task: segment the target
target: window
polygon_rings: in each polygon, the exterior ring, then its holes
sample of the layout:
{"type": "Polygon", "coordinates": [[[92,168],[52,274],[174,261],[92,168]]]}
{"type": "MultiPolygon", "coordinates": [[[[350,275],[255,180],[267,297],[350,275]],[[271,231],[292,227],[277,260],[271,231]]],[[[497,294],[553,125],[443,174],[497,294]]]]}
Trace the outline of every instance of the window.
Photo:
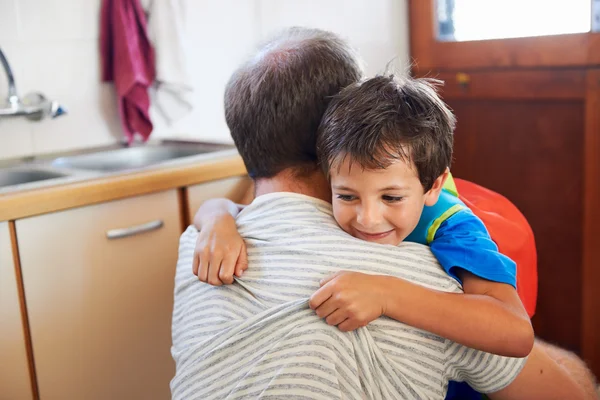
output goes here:
{"type": "Polygon", "coordinates": [[[558,1],[536,0],[437,0],[437,14],[438,40],[445,41],[466,41],[551,35],[589,32],[592,26],[592,1],[598,11],[600,0],[566,0],[558,1]]]}

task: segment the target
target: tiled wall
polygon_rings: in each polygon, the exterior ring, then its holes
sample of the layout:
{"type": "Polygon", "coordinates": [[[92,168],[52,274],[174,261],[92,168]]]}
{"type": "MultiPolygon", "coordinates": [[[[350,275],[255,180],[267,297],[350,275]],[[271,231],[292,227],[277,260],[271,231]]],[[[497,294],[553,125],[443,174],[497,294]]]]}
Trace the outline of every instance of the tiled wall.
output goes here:
{"type": "MultiPolygon", "coordinates": [[[[57,119],[32,122],[22,119],[0,119],[0,159],[10,158],[113,143],[121,138],[112,85],[99,83],[98,27],[100,0],[0,0],[0,45],[12,64],[20,94],[38,90],[68,106],[69,115],[57,119]]],[[[194,111],[170,127],[153,111],[155,130],[152,137],[180,137],[229,143],[230,139],[223,117],[222,102],[223,88],[232,71],[259,41],[278,29],[292,24],[330,29],[348,39],[365,59],[368,73],[381,72],[388,61],[398,55],[400,65],[408,63],[408,34],[406,0],[186,0],[191,72],[194,88],[194,111]]],[[[7,88],[5,76],[0,71],[0,97],[5,98],[7,88]]]]}

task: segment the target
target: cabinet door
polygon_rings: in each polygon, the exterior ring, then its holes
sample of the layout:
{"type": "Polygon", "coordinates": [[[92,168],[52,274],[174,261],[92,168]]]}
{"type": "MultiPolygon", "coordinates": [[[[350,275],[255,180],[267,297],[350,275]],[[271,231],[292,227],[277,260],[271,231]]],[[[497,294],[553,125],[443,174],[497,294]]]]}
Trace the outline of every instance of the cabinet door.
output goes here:
{"type": "Polygon", "coordinates": [[[170,333],[173,297],[173,285],[180,229],[179,206],[176,190],[58,212],[17,221],[16,225],[40,396],[42,400],[55,399],[170,399],[169,383],[174,373],[174,365],[170,355],[171,337],[170,333]]]}
{"type": "Polygon", "coordinates": [[[25,399],[32,399],[32,395],[22,318],[11,241],[7,222],[0,222],[0,229],[0,396],[0,400],[25,399]]]}
{"type": "Polygon", "coordinates": [[[227,198],[239,204],[247,204],[251,202],[253,198],[253,184],[250,178],[246,176],[239,176],[237,177],[229,178],[200,184],[188,187],[188,206],[189,224],[193,223],[194,216],[198,209],[204,201],[213,198],[227,198]]]}

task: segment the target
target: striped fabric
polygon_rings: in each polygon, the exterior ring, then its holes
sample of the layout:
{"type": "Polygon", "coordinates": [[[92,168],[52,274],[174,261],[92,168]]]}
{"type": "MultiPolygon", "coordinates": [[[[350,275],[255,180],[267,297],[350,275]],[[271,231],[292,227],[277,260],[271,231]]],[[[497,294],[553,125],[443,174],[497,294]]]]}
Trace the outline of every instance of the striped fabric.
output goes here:
{"type": "Polygon", "coordinates": [[[383,317],[356,331],[345,333],[324,323],[308,306],[308,297],[318,289],[320,279],[338,270],[348,270],[396,276],[427,287],[449,292],[461,292],[459,284],[444,273],[427,247],[407,242],[397,247],[374,244],[355,239],[339,229],[332,217],[331,206],[325,202],[294,193],[274,193],[259,197],[240,214],[237,221],[240,232],[247,241],[250,268],[233,285],[214,287],[199,282],[190,270],[197,233],[192,226],[182,235],[175,282],[175,300],[172,329],[173,339],[172,353],[177,369],[171,385],[173,399],[443,399],[449,380],[465,380],[481,392],[495,392],[511,382],[523,366],[525,360],[501,357],[469,349],[432,334],[383,317]]]}

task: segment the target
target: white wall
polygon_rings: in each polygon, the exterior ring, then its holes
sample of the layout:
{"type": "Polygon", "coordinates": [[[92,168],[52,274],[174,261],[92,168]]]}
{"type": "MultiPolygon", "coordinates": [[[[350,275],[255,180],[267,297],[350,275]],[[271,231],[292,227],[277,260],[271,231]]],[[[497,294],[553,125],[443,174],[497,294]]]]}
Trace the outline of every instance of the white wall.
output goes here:
{"type": "MultiPolygon", "coordinates": [[[[13,67],[19,92],[40,91],[66,105],[69,111],[68,115],[57,119],[32,122],[22,119],[0,119],[0,159],[11,158],[113,143],[121,138],[112,85],[99,83],[98,28],[100,0],[0,0],[0,44],[13,67]]],[[[177,137],[224,142],[231,142],[224,120],[222,106],[223,88],[232,71],[253,49],[256,44],[280,28],[292,25],[315,27],[331,30],[348,39],[366,61],[368,75],[382,71],[388,61],[397,55],[402,64],[408,63],[408,28],[406,0],[187,0],[188,33],[190,44],[189,54],[193,84],[195,89],[195,111],[169,127],[152,111],[155,127],[152,138],[177,137]]],[[[0,71],[0,99],[6,96],[6,80],[0,71]]]]}

